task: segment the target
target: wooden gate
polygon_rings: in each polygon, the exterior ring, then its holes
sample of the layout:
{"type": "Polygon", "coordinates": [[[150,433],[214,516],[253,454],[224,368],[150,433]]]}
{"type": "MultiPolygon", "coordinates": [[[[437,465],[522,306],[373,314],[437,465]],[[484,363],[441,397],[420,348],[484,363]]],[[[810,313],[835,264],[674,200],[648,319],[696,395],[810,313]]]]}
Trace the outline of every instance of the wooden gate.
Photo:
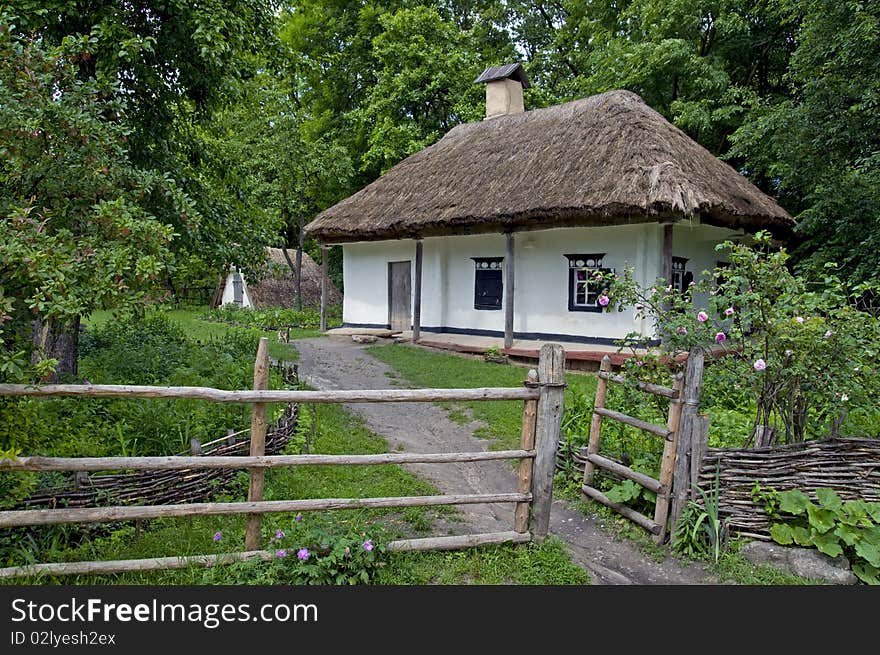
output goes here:
{"type": "Polygon", "coordinates": [[[411,261],[401,261],[399,262],[389,262],[388,267],[389,326],[392,331],[405,331],[410,329],[412,325],[411,308],[412,299],[411,282],[411,261]]]}
{"type": "Polygon", "coordinates": [[[670,402],[666,426],[657,425],[605,408],[608,382],[625,383],[625,377],[612,374],[610,357],[606,356],[602,360],[598,380],[584,473],[583,493],[588,497],[616,511],[652,533],[659,544],[665,541],[676,458],[676,451],[682,408],[683,375],[679,373],[674,378],[672,388],[643,382],[636,383],[640,391],[669,398],[670,402]],[[658,480],[599,454],[602,423],[607,418],[645,431],[665,440],[658,480]],[[614,502],[592,485],[594,473],[597,467],[611,472],[623,478],[630,480],[656,493],[655,516],[650,518],[621,503],[614,502]]]}

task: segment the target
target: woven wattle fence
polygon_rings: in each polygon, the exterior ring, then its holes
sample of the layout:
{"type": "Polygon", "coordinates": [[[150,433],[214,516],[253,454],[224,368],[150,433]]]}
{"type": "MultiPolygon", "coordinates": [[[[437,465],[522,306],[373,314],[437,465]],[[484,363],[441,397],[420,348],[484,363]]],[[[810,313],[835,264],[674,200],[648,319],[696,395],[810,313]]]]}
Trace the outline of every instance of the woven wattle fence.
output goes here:
{"type": "MultiPolygon", "coordinates": [[[[230,482],[240,471],[233,469],[202,469],[194,468],[183,470],[140,471],[125,473],[88,475],[78,484],[70,483],[41,490],[20,503],[13,509],[48,509],[66,507],[98,507],[116,504],[161,505],[206,501],[230,482]]],[[[275,425],[271,426],[266,438],[266,455],[278,454],[286,446],[296,427],[298,414],[298,404],[289,404],[275,425]]],[[[201,454],[205,456],[245,456],[249,454],[249,440],[248,431],[244,431],[242,438],[228,437],[205,445],[201,454]]]]}
{"type": "Polygon", "coordinates": [[[835,438],[820,441],[758,449],[707,449],[699,476],[699,485],[708,495],[714,488],[717,471],[719,479],[719,503],[721,516],[727,519],[731,531],[759,538],[769,539],[769,521],[762,504],[753,499],[752,492],[757,482],[763,490],[785,491],[799,489],[815,500],[815,489],[824,487],[836,490],[842,499],[861,499],[873,502],[880,501],[880,439],[835,438]]]}

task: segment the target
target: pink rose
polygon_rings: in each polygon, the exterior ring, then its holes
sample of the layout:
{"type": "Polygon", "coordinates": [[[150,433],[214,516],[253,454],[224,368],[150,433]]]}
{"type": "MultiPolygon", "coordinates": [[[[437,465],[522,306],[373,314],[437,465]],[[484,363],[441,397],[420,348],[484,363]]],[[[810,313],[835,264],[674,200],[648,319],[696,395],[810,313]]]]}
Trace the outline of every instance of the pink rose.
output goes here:
{"type": "Polygon", "coordinates": [[[734,313],[734,308],[732,307],[730,307],[725,310],[725,315],[728,316],[732,316],[734,313]]]}
{"type": "Polygon", "coordinates": [[[702,323],[706,322],[709,318],[705,311],[699,311],[697,315],[697,319],[702,323]]]}
{"type": "Polygon", "coordinates": [[[763,359],[759,358],[754,362],[753,367],[756,371],[762,371],[766,369],[766,363],[763,359]]]}
{"type": "Polygon", "coordinates": [[[610,301],[609,297],[608,296],[603,294],[598,299],[598,304],[604,307],[608,305],[610,301]]]}
{"type": "Polygon", "coordinates": [[[725,342],[727,338],[724,332],[720,331],[715,335],[715,341],[716,343],[720,343],[725,342]]]}

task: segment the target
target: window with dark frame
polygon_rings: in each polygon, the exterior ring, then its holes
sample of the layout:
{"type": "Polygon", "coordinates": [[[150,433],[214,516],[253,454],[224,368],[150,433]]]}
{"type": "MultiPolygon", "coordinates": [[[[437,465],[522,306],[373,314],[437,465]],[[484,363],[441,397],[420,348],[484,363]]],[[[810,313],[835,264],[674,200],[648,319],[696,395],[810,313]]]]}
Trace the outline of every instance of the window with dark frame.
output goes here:
{"type": "Polygon", "coordinates": [[[604,267],[604,261],[605,253],[595,253],[591,254],[568,254],[564,255],[568,260],[568,311],[602,312],[604,308],[597,302],[603,290],[601,283],[598,278],[600,273],[614,273],[613,269],[604,267]]]}
{"type": "Polygon", "coordinates": [[[680,293],[687,291],[694,278],[693,273],[686,270],[686,265],[689,260],[681,257],[672,257],[672,287],[680,293]]]}
{"type": "Polygon", "coordinates": [[[471,259],[475,262],[474,293],[474,308],[480,310],[500,310],[503,306],[503,276],[502,269],[504,257],[476,257],[471,259]]]}

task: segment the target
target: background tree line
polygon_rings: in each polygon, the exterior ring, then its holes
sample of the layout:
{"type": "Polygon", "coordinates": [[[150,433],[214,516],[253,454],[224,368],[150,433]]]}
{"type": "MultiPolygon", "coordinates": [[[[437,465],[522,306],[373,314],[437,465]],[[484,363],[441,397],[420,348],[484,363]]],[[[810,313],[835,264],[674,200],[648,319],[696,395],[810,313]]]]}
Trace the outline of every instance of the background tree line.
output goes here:
{"type": "MultiPolygon", "coordinates": [[[[455,124],[482,118],[483,89],[472,82],[486,66],[521,60],[534,84],[526,94],[527,110],[618,88],[631,89],[682,129],[774,196],[800,221],[791,264],[802,273],[820,274],[826,261],[838,264],[836,274],[849,284],[877,280],[880,257],[880,5],[852,0],[305,0],[277,3],[270,0],[147,1],[13,0],[0,5],[0,212],[6,225],[0,236],[0,338],[5,339],[4,376],[23,371],[30,353],[63,360],[76,340],[78,317],[102,306],[135,306],[195,279],[212,281],[231,262],[250,270],[260,264],[264,245],[299,245],[302,226],[321,210],[364,186],[404,157],[437,140],[455,124]]],[[[330,262],[338,282],[341,256],[334,251],[330,262]]]]}

